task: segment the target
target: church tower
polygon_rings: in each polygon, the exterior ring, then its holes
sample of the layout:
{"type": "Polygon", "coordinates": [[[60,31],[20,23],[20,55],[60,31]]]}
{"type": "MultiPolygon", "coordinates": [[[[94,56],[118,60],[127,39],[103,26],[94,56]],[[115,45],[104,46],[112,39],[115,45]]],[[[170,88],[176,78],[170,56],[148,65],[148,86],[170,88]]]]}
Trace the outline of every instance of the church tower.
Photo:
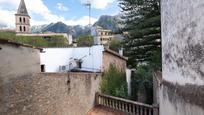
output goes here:
{"type": "Polygon", "coordinates": [[[16,33],[25,34],[29,34],[30,32],[30,16],[28,14],[24,0],[21,0],[21,1],[16,14],[15,13],[16,27],[16,33]]]}

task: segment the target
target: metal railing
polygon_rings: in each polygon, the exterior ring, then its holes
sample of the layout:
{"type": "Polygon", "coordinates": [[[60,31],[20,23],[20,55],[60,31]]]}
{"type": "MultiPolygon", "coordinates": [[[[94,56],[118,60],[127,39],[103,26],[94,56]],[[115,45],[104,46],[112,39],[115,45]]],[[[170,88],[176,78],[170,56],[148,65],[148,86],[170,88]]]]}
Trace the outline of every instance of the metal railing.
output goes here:
{"type": "Polygon", "coordinates": [[[96,105],[99,105],[107,107],[118,110],[123,111],[123,112],[135,115],[159,115],[159,108],[155,106],[145,104],[129,100],[128,100],[121,98],[110,96],[98,93],[96,93],[96,105]]]}

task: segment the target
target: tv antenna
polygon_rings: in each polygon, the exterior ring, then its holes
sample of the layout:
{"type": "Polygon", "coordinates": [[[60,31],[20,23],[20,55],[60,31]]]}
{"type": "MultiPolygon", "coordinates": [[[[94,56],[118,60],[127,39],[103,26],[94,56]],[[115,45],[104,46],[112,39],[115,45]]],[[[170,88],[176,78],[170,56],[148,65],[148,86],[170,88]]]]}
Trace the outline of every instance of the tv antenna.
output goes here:
{"type": "Polygon", "coordinates": [[[87,1],[84,5],[88,7],[89,11],[89,27],[91,27],[91,0],[87,0],[87,1]]]}

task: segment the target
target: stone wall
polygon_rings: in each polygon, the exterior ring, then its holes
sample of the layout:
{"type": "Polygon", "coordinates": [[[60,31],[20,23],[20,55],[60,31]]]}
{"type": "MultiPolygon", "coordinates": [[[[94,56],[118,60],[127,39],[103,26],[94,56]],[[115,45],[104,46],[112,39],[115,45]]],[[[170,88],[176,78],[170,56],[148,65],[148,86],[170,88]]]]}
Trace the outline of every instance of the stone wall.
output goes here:
{"type": "Polygon", "coordinates": [[[114,55],[109,53],[105,51],[103,53],[103,71],[107,71],[108,70],[110,65],[113,64],[114,65],[120,70],[125,72],[126,70],[126,60],[114,55]]]}
{"type": "Polygon", "coordinates": [[[1,91],[0,96],[0,114],[3,115],[83,115],[89,111],[94,105],[95,93],[99,91],[99,87],[101,76],[100,74],[90,73],[42,73],[38,74],[34,74],[26,75],[8,79],[6,83],[2,86],[0,86],[1,91]]]}
{"type": "Polygon", "coordinates": [[[163,61],[163,81],[160,92],[160,115],[203,115],[204,113],[204,67],[204,38],[203,40],[204,32],[204,0],[161,0],[161,9],[162,31],[162,47],[163,55],[162,53],[163,61]]]}
{"type": "Polygon", "coordinates": [[[38,73],[41,71],[40,68],[40,51],[39,49],[35,49],[31,47],[27,47],[20,44],[9,42],[2,40],[0,40],[0,81],[3,76],[4,78],[11,77],[15,77],[25,75],[27,74],[38,73]]]}

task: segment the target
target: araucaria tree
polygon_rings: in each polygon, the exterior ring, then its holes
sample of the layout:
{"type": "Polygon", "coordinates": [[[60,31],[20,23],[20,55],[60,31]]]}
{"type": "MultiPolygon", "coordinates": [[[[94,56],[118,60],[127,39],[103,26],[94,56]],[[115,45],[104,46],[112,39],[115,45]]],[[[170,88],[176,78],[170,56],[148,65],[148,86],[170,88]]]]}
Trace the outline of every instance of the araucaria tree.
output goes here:
{"type": "MultiPolygon", "coordinates": [[[[128,62],[131,67],[137,67],[138,64],[145,63],[150,63],[155,61],[155,57],[158,57],[161,63],[161,29],[160,24],[161,26],[160,17],[160,0],[119,0],[120,2],[120,6],[122,10],[123,17],[123,22],[122,22],[125,26],[123,30],[123,31],[127,33],[127,34],[124,45],[125,51],[125,55],[129,57],[129,61],[128,62]]],[[[154,63],[158,63],[157,61],[154,63]]]]}
{"type": "Polygon", "coordinates": [[[120,2],[120,6],[122,10],[123,18],[122,16],[123,21],[122,22],[125,26],[123,30],[126,34],[126,38],[124,42],[125,55],[128,57],[128,63],[129,67],[133,68],[137,68],[135,73],[132,77],[131,86],[132,93],[131,95],[131,99],[138,101],[142,101],[140,100],[141,94],[146,97],[146,98],[145,102],[150,104],[152,103],[153,89],[153,82],[152,80],[153,76],[153,72],[158,71],[156,70],[161,70],[161,30],[160,7],[160,0],[119,0],[120,2]]]}

